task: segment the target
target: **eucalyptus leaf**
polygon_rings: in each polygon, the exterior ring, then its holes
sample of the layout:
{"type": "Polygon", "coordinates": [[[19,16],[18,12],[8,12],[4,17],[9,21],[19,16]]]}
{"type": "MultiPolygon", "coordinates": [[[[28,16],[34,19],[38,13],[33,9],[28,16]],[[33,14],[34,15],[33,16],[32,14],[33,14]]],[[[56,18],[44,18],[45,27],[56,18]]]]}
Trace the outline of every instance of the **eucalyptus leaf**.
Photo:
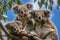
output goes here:
{"type": "Polygon", "coordinates": [[[48,4],[46,0],[45,5],[46,9],[48,5],[48,4]]]}
{"type": "Polygon", "coordinates": [[[39,7],[41,8],[42,6],[42,2],[38,2],[39,7]]]}
{"type": "Polygon", "coordinates": [[[51,6],[52,4],[53,6],[54,1],[53,0],[49,0],[51,6]]]}
{"type": "Polygon", "coordinates": [[[8,4],[8,8],[11,9],[12,5],[12,3],[10,1],[8,4]]]}
{"type": "Polygon", "coordinates": [[[3,2],[0,2],[0,7],[2,3],[3,2]]]}
{"type": "Polygon", "coordinates": [[[46,0],[41,0],[41,1],[44,5],[44,1],[46,0]]]}
{"type": "Polygon", "coordinates": [[[0,20],[4,20],[2,19],[6,20],[8,17],[5,15],[0,14],[0,20]]]}
{"type": "Polygon", "coordinates": [[[3,15],[3,11],[0,11],[0,15],[3,15]]]}
{"type": "Polygon", "coordinates": [[[1,15],[0,18],[1,21],[3,19],[1,15]]]}
{"type": "Polygon", "coordinates": [[[33,1],[36,2],[36,0],[33,1]]]}
{"type": "Polygon", "coordinates": [[[59,2],[57,2],[60,7],[60,0],[57,1],[59,2]]]}
{"type": "Polygon", "coordinates": [[[15,2],[19,5],[21,5],[21,4],[20,0],[18,0],[15,2]]]}
{"type": "Polygon", "coordinates": [[[52,12],[52,5],[49,5],[48,9],[49,8],[52,12]]]}

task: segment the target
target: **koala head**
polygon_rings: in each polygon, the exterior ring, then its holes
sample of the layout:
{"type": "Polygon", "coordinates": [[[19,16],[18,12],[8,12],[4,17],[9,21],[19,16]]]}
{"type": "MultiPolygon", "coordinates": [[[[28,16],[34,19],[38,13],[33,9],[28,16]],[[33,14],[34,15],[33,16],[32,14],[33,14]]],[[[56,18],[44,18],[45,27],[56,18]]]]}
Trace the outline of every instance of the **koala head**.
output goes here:
{"type": "Polygon", "coordinates": [[[32,4],[28,4],[24,5],[18,5],[14,7],[13,8],[14,11],[17,15],[22,16],[26,16],[26,13],[30,10],[32,10],[32,6],[33,8],[32,4]]]}
{"type": "Polygon", "coordinates": [[[46,21],[47,21],[50,16],[50,11],[46,10],[34,10],[28,13],[31,14],[31,18],[32,17],[37,21],[43,21],[41,20],[46,21]]]}
{"type": "Polygon", "coordinates": [[[9,23],[5,25],[9,32],[12,33],[17,33],[21,28],[22,30],[22,23],[19,21],[14,21],[16,22],[9,23]],[[19,28],[19,29],[18,30],[18,28],[19,28]]]}

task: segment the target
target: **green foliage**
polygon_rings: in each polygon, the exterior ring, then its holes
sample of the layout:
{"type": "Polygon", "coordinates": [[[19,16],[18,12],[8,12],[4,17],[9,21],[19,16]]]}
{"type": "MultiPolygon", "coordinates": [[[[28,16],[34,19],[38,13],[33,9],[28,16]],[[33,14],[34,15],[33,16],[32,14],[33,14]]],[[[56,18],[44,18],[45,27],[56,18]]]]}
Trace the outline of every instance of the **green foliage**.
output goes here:
{"type": "Polygon", "coordinates": [[[36,2],[36,0],[33,1],[36,2]]]}
{"type": "Polygon", "coordinates": [[[53,0],[49,0],[50,5],[53,5],[54,1],[53,0]]]}
{"type": "Polygon", "coordinates": [[[21,4],[20,0],[18,0],[15,2],[19,5],[21,5],[21,4]]]}
{"type": "Polygon", "coordinates": [[[48,7],[51,11],[52,9],[52,5],[49,5],[48,7]]]}
{"type": "Polygon", "coordinates": [[[4,19],[4,20],[8,19],[2,16],[3,14],[4,13],[11,9],[13,7],[11,6],[15,6],[13,5],[14,3],[17,4],[21,5],[21,4],[20,0],[10,0],[8,3],[7,0],[1,0],[0,3],[0,13],[1,17],[0,15],[0,20],[4,19]]]}
{"type": "Polygon", "coordinates": [[[57,2],[60,7],[60,0],[57,1],[59,2],[57,2]]]}
{"type": "Polygon", "coordinates": [[[42,0],[39,2],[38,0],[38,4],[40,8],[41,8],[44,3],[45,7],[46,8],[50,8],[48,9],[52,10],[52,6],[54,2],[54,0],[49,0],[45,1],[47,0],[42,0]],[[50,5],[48,5],[48,1],[49,2],[50,5]]]}
{"type": "Polygon", "coordinates": [[[42,4],[44,4],[44,1],[46,0],[41,0],[42,4]]]}
{"type": "MultiPolygon", "coordinates": [[[[1,0],[0,3],[0,15],[3,15],[3,13],[4,13],[11,9],[12,7],[12,5],[13,7],[15,3],[16,4],[21,5],[21,4],[20,0],[10,0],[8,3],[7,0],[1,0]]],[[[52,10],[52,5],[54,4],[54,0],[38,0],[38,4],[40,8],[41,8],[44,3],[45,7],[46,8],[50,8],[48,9],[52,10]],[[49,5],[48,3],[49,1],[49,5]]],[[[60,5],[60,0],[57,0],[57,4],[59,5],[56,6],[58,10],[60,5]]],[[[5,19],[1,17],[3,16],[0,16],[0,20],[3,19],[5,19]]],[[[37,0],[34,0],[35,3],[37,0]]]]}
{"type": "Polygon", "coordinates": [[[47,8],[48,4],[46,0],[45,4],[45,8],[47,8]]]}
{"type": "MultiPolygon", "coordinates": [[[[47,8],[51,10],[52,12],[52,7],[54,3],[54,0],[39,0],[38,3],[39,7],[41,8],[44,3],[45,7],[46,8],[47,8]],[[49,5],[48,3],[49,1],[49,5]]],[[[57,4],[56,8],[59,9],[60,4],[60,0],[57,0],[57,4]]]]}
{"type": "Polygon", "coordinates": [[[41,8],[42,6],[42,2],[38,2],[39,7],[41,8]]]}
{"type": "Polygon", "coordinates": [[[7,17],[6,17],[2,15],[0,15],[0,20],[2,20],[6,21],[7,17]]]}

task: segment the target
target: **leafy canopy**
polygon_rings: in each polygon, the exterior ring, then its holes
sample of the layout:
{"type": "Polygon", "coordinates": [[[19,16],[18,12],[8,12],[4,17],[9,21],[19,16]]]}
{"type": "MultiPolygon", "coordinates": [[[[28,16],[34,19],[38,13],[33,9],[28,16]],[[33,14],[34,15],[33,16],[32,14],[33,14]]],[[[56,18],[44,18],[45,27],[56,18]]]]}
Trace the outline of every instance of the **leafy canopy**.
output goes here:
{"type": "MultiPolygon", "coordinates": [[[[0,20],[5,19],[3,20],[7,19],[4,15],[3,17],[4,13],[5,13],[12,8],[13,5],[16,4],[21,5],[22,4],[20,0],[0,0],[0,20]]],[[[45,5],[45,7],[51,10],[52,10],[52,5],[54,4],[54,0],[38,0],[38,4],[41,9],[42,5],[45,5]],[[49,1],[49,5],[48,3],[49,1]]],[[[58,3],[57,8],[58,9],[60,5],[60,0],[57,0],[57,5],[58,3]]],[[[34,0],[35,3],[37,0],[34,0]]]]}

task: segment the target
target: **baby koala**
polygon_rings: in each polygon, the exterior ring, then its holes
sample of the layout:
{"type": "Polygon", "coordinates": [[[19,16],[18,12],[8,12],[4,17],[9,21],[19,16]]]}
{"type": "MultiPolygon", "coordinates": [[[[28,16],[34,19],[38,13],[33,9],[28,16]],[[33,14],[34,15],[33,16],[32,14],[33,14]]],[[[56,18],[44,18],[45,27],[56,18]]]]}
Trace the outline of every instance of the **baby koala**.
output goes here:
{"type": "Polygon", "coordinates": [[[27,4],[25,5],[18,5],[14,7],[13,8],[14,11],[17,16],[15,21],[21,21],[23,26],[24,27],[25,27],[27,19],[27,14],[30,9],[31,11],[33,7],[32,4],[27,4]]]}
{"type": "Polygon", "coordinates": [[[49,20],[50,15],[50,11],[46,10],[33,10],[28,13],[32,16],[29,17],[34,19],[36,24],[34,25],[36,25],[35,28],[35,29],[38,34],[39,36],[40,34],[40,38],[46,40],[58,40],[58,33],[56,29],[54,24],[49,20]]]}
{"type": "Polygon", "coordinates": [[[5,25],[5,26],[11,34],[15,35],[19,34],[19,33],[22,29],[23,28],[22,23],[23,22],[17,21],[13,22],[12,22],[5,25]]]}

